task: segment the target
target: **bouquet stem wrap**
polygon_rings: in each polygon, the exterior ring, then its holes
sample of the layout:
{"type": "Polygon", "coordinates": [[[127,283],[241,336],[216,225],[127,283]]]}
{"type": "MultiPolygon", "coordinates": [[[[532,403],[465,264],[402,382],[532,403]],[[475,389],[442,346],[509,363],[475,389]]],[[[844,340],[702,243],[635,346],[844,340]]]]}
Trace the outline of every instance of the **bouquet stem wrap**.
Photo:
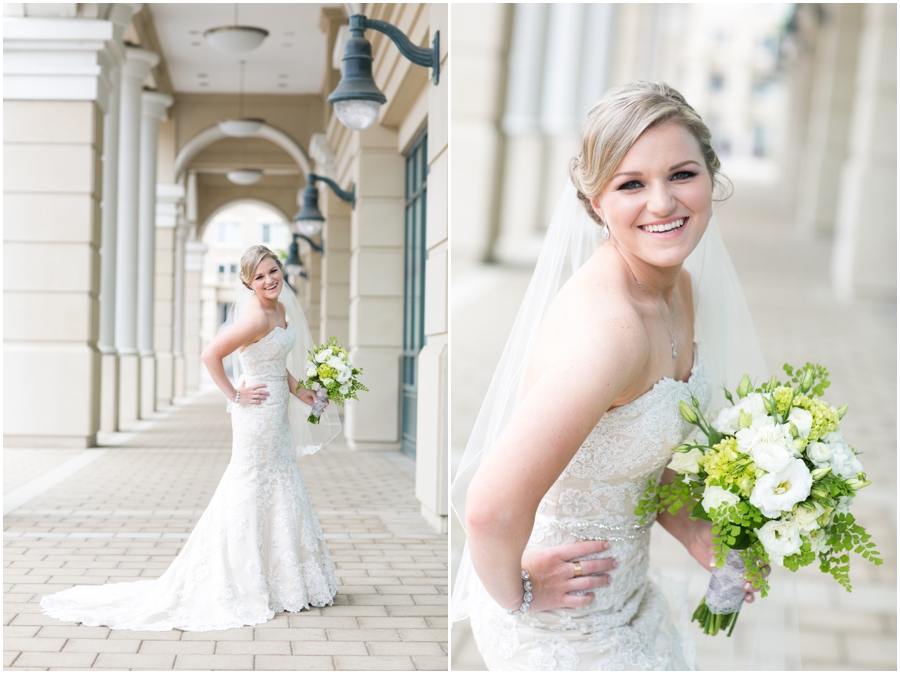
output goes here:
{"type": "Polygon", "coordinates": [[[312,406],[310,414],[308,418],[309,423],[318,424],[321,416],[329,399],[328,392],[326,388],[321,388],[316,391],[317,399],[316,403],[312,406]]]}
{"type": "Polygon", "coordinates": [[[746,569],[740,551],[732,549],[727,553],[724,566],[715,568],[712,573],[705,597],[692,618],[700,623],[705,634],[715,635],[721,630],[728,628],[728,637],[732,632],[746,592],[744,588],[746,569]]]}

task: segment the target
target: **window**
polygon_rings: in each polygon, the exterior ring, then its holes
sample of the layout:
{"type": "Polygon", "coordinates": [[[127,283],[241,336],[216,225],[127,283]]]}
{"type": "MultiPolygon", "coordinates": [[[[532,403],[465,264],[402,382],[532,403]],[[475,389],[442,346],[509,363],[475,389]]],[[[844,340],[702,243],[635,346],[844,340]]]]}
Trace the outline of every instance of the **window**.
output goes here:
{"type": "Polygon", "coordinates": [[[230,246],[240,246],[242,243],[242,228],[239,223],[231,222],[219,222],[217,225],[217,243],[230,246]]]}
{"type": "Polygon", "coordinates": [[[261,235],[262,243],[266,244],[271,243],[271,234],[272,226],[269,224],[262,224],[261,227],[262,231],[261,235]]]}
{"type": "Polygon", "coordinates": [[[401,445],[404,452],[415,458],[417,422],[417,357],[425,343],[424,320],[425,263],[427,252],[425,241],[426,223],[426,180],[428,171],[427,156],[427,133],[423,133],[409,151],[406,158],[405,215],[404,334],[403,342],[402,373],[401,445]]]}

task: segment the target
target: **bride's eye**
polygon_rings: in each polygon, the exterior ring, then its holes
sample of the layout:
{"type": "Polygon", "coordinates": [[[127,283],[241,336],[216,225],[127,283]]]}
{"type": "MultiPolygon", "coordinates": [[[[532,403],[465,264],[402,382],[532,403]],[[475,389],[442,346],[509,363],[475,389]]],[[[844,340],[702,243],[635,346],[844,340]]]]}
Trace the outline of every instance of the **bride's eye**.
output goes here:
{"type": "Polygon", "coordinates": [[[636,180],[631,180],[619,186],[618,190],[630,191],[641,187],[641,183],[636,180]]]}
{"type": "Polygon", "coordinates": [[[687,171],[677,171],[673,176],[673,180],[684,180],[689,179],[697,175],[697,172],[687,171]]]}

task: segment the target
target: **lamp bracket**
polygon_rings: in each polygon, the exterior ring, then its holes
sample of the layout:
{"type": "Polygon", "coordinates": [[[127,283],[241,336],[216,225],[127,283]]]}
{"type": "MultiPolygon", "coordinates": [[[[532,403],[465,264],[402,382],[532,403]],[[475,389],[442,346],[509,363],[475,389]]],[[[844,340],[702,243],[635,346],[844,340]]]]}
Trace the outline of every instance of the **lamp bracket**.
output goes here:
{"type": "Polygon", "coordinates": [[[318,244],[309,237],[301,233],[292,233],[292,236],[296,238],[300,238],[306,241],[314,251],[320,254],[324,255],[324,247],[322,244],[318,244]]]}
{"type": "Polygon", "coordinates": [[[412,43],[406,35],[398,28],[386,22],[367,18],[365,15],[358,14],[350,16],[350,31],[359,30],[363,31],[369,29],[380,32],[388,36],[397,47],[401,54],[416,65],[432,68],[432,78],[435,85],[439,84],[440,64],[440,48],[439,31],[435,31],[431,49],[419,47],[412,43]]]}
{"type": "Polygon", "coordinates": [[[351,204],[351,208],[355,208],[355,185],[351,186],[351,190],[347,191],[342,189],[332,180],[326,177],[311,173],[309,173],[307,181],[309,185],[313,185],[318,181],[323,182],[329,186],[338,198],[351,204]]]}

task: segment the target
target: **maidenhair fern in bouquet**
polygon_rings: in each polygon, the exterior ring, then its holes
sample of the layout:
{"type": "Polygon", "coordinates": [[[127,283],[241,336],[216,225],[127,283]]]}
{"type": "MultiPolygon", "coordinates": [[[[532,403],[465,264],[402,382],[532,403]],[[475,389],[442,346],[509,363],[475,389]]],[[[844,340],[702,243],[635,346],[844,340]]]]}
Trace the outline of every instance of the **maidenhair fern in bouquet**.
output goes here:
{"type": "Polygon", "coordinates": [[[820,570],[831,574],[848,592],[852,590],[849,577],[851,550],[878,566],[883,562],[864,527],[857,524],[850,510],[856,491],[870,484],[856,451],[846,442],[839,425],[849,406],[836,409],[820,398],[830,384],[826,368],[808,363],[800,369],[784,366],[788,379],[783,383],[776,377],[755,389],[745,374],[737,388],[737,399],[726,389],[725,396],[732,405],[721,410],[710,424],[704,417],[695,398],[679,404],[682,416],[706,437],[678,446],[668,467],[681,475],[670,484],[649,484],[636,510],[645,521],[655,511],[667,510],[673,514],[685,506],[692,506],[691,517],[711,521],[716,568],[706,594],[693,616],[711,636],[725,629],[730,637],[744,598],[745,577],[766,597],[768,586],[765,568],[770,562],[795,571],[818,560],[820,570]]]}
{"type": "Polygon", "coordinates": [[[338,345],[336,337],[331,337],[327,342],[310,350],[305,371],[306,379],[298,383],[298,390],[302,387],[316,391],[317,401],[313,406],[308,419],[309,423],[318,424],[326,404],[330,400],[343,407],[347,399],[358,400],[357,392],[370,390],[356,378],[362,373],[362,368],[356,367],[350,362],[348,352],[338,345]]]}

